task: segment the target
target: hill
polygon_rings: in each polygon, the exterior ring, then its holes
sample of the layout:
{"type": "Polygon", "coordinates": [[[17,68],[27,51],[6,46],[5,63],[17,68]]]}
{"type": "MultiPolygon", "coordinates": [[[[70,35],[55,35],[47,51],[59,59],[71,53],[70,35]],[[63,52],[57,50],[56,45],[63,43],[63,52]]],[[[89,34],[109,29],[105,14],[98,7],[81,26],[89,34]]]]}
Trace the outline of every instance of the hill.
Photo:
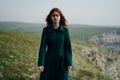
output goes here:
{"type": "Polygon", "coordinates": [[[8,30],[18,32],[22,32],[27,33],[36,34],[37,32],[37,34],[41,33],[42,27],[45,25],[37,23],[32,23],[18,22],[0,22],[0,29],[3,30],[8,30]]]}
{"type": "MultiPolygon", "coordinates": [[[[40,35],[22,33],[6,31],[0,30],[0,80],[38,80],[39,74],[37,67],[37,59],[39,46],[40,40],[40,35]]],[[[120,52],[113,49],[106,48],[104,47],[100,47],[99,45],[88,42],[71,39],[72,43],[73,57],[73,68],[70,72],[70,75],[73,80],[116,80],[120,79],[120,67],[119,69],[120,63],[119,65],[120,59],[119,61],[120,56],[120,52]]]]}
{"type": "MultiPolygon", "coordinates": [[[[72,38],[82,39],[85,40],[91,37],[91,36],[98,35],[99,35],[106,32],[110,32],[114,30],[118,30],[116,29],[120,28],[120,26],[100,26],[92,25],[78,24],[69,24],[68,27],[70,29],[70,33],[72,38]]],[[[31,23],[17,22],[0,22],[0,29],[3,30],[8,30],[17,32],[21,32],[33,34],[38,34],[42,32],[42,28],[46,26],[45,24],[35,23],[31,23]]]]}

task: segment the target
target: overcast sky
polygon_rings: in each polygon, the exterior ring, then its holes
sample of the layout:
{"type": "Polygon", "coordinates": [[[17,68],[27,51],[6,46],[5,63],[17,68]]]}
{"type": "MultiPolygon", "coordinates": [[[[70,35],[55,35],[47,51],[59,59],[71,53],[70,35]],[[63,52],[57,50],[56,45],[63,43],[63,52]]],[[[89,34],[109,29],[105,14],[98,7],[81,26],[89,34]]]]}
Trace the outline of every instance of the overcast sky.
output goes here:
{"type": "Polygon", "coordinates": [[[57,7],[60,8],[67,19],[69,24],[77,23],[78,24],[83,24],[100,25],[120,25],[120,0],[0,0],[0,21],[14,21],[27,22],[44,23],[45,23],[45,19],[49,12],[53,7],[57,7]]]}

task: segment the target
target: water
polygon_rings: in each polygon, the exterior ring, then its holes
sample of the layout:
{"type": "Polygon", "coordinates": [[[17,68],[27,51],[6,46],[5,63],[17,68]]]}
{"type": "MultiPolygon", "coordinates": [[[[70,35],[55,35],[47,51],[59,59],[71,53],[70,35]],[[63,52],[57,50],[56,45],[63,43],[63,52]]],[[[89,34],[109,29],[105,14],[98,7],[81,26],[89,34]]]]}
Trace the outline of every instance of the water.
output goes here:
{"type": "Polygon", "coordinates": [[[115,44],[105,45],[108,47],[113,48],[117,50],[120,50],[120,42],[119,44],[115,44]]]}

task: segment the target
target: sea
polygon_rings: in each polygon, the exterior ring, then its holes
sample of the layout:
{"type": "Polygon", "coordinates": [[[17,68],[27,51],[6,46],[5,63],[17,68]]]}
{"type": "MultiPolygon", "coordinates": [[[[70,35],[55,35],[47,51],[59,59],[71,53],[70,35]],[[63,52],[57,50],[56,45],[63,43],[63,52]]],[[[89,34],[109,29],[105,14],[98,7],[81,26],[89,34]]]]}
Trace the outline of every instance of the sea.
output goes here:
{"type": "Polygon", "coordinates": [[[120,43],[118,44],[113,44],[105,45],[106,47],[113,48],[117,50],[120,50],[120,43]]]}

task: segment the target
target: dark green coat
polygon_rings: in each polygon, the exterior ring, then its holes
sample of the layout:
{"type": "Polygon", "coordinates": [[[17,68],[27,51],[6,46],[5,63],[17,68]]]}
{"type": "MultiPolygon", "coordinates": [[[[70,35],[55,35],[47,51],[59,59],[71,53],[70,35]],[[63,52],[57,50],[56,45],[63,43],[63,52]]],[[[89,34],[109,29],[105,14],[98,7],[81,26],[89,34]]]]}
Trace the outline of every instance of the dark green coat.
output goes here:
{"type": "Polygon", "coordinates": [[[61,26],[57,29],[54,29],[52,25],[51,26],[45,27],[44,28],[42,34],[41,42],[39,52],[38,62],[38,66],[44,66],[44,71],[40,73],[40,80],[68,80],[68,76],[69,72],[67,67],[70,66],[72,66],[72,53],[71,44],[68,28],[63,27],[65,26],[61,26]]]}

